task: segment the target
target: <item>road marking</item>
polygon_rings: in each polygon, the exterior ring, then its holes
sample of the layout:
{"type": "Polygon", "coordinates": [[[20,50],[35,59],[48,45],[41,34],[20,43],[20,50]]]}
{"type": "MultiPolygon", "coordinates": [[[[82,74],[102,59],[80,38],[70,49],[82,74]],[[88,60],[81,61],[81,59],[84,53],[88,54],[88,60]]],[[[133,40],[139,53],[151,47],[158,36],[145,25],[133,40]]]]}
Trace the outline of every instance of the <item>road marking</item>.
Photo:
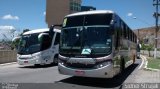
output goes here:
{"type": "Polygon", "coordinates": [[[144,69],[155,71],[160,71],[159,69],[147,68],[148,62],[145,56],[143,56],[144,60],[145,60],[145,64],[144,69]]]}
{"type": "Polygon", "coordinates": [[[144,63],[144,56],[140,55],[140,56],[142,60],[142,62],[138,69],[141,69],[144,63]]]}

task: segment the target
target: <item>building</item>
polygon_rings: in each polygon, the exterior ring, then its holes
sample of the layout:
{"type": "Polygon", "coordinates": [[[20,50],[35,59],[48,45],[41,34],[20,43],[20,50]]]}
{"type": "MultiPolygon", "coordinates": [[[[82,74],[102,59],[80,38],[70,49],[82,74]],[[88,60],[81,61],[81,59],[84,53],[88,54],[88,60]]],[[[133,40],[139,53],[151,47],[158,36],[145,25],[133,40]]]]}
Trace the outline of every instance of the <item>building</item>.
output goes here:
{"type": "Polygon", "coordinates": [[[81,6],[81,11],[87,11],[96,10],[96,8],[91,6],[81,6]]]}
{"type": "MultiPolygon", "coordinates": [[[[135,29],[134,31],[137,35],[140,41],[140,43],[149,44],[155,44],[155,27],[154,26],[152,27],[148,27],[139,29],[135,29]]],[[[157,48],[160,48],[160,40],[157,40],[157,48]]],[[[158,31],[158,32],[157,35],[158,33],[158,38],[160,38],[160,31],[158,31]]],[[[160,28],[160,27],[159,26],[159,28],[160,28]]]]}
{"type": "Polygon", "coordinates": [[[76,12],[81,11],[81,2],[83,1],[79,0],[46,0],[46,5],[47,3],[46,8],[46,22],[48,25],[49,28],[52,24],[62,24],[64,16],[68,14],[70,14],[76,12]]]}

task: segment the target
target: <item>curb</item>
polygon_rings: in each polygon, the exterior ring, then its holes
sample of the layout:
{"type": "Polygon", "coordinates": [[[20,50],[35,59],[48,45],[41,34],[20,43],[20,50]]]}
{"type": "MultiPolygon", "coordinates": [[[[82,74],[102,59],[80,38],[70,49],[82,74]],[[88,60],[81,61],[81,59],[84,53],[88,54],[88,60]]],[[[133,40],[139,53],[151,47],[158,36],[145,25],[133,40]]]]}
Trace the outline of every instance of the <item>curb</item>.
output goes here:
{"type": "Polygon", "coordinates": [[[11,63],[6,63],[0,64],[0,66],[5,66],[15,64],[17,64],[17,62],[9,62],[11,63]]]}
{"type": "MultiPolygon", "coordinates": [[[[159,69],[147,68],[148,62],[145,56],[143,56],[143,57],[146,62],[145,63],[144,70],[155,71],[156,72],[160,71],[159,69]]],[[[142,57],[141,56],[141,58],[142,58],[142,57]]]]}

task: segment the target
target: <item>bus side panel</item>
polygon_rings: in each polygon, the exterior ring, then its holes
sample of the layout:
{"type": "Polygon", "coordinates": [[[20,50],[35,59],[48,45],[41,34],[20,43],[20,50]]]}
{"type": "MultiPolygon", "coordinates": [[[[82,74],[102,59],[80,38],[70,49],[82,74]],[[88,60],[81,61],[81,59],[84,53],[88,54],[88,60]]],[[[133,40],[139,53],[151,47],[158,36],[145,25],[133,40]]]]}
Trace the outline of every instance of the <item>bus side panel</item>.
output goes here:
{"type": "Polygon", "coordinates": [[[120,54],[119,50],[120,52],[119,48],[121,47],[117,47],[116,49],[116,43],[117,39],[115,38],[117,38],[114,34],[113,39],[113,45],[112,43],[113,47],[112,45],[113,49],[112,51],[113,53],[113,74],[116,75],[120,72],[120,54]]]}
{"type": "Polygon", "coordinates": [[[124,58],[124,62],[125,62],[125,69],[127,67],[127,65],[130,65],[126,63],[129,63],[130,60],[132,60],[130,59],[130,50],[132,49],[130,48],[130,41],[125,39],[122,40],[122,48],[121,48],[121,51],[120,51],[121,55],[124,58]],[[127,65],[126,64],[127,64],[127,65]]]}

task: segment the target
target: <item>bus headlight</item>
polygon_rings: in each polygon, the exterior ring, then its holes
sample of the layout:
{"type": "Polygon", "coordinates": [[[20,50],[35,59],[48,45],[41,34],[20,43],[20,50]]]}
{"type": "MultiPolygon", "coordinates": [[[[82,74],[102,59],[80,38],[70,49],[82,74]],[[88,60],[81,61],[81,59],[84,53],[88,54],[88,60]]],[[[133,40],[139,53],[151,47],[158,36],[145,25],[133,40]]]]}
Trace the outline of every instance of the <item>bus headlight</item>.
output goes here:
{"type": "Polygon", "coordinates": [[[66,61],[70,58],[66,57],[65,57],[61,55],[59,55],[59,59],[65,61],[66,61]]]}
{"type": "Polygon", "coordinates": [[[39,55],[33,55],[35,56],[32,55],[31,59],[39,59],[41,55],[37,54],[39,55]]]}
{"type": "Polygon", "coordinates": [[[106,66],[112,64],[112,62],[110,58],[109,60],[102,62],[98,63],[96,66],[96,68],[101,68],[106,66]]]}

